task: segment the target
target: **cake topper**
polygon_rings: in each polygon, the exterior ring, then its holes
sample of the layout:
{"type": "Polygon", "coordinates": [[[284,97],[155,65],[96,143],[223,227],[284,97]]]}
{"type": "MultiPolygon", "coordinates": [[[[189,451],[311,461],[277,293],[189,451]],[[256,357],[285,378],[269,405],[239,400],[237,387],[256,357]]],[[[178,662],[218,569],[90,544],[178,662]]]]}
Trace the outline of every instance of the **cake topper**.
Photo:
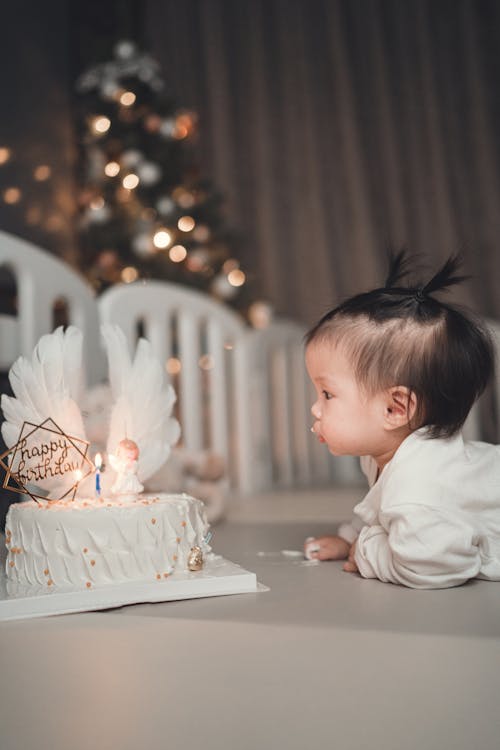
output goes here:
{"type": "Polygon", "coordinates": [[[137,478],[139,451],[137,444],[132,440],[128,439],[124,439],[119,442],[116,455],[109,454],[108,458],[111,465],[116,472],[116,478],[114,483],[111,488],[111,493],[120,495],[141,493],[144,488],[137,478]]]}
{"type": "MultiPolygon", "coordinates": [[[[105,492],[116,485],[119,492],[136,492],[140,490],[119,490],[120,487],[139,487],[164,464],[180,434],[179,423],[171,416],[176,397],[172,386],[167,384],[163,366],[154,354],[150,343],[143,338],[138,341],[134,357],[130,355],[125,335],[118,326],[103,325],[101,331],[108,360],[112,404],[110,408],[109,426],[105,451],[122,462],[117,470],[111,463],[99,478],[99,491],[105,492]],[[137,452],[134,457],[126,453],[121,457],[119,446],[124,436],[135,444],[137,452]]],[[[71,437],[73,446],[87,444],[86,416],[80,406],[84,396],[84,374],[82,362],[82,331],[70,325],[65,331],[62,327],[40,339],[31,358],[19,357],[10,369],[9,378],[14,396],[2,395],[1,404],[5,418],[2,428],[2,435],[8,450],[4,456],[10,458],[7,468],[13,474],[19,473],[13,463],[14,447],[18,444],[25,422],[39,427],[49,419],[55,424],[62,435],[71,437]]],[[[62,473],[48,472],[30,475],[33,484],[49,495],[47,499],[67,496],[75,484],[75,473],[68,471],[62,473]]],[[[97,479],[94,487],[90,476],[80,482],[77,494],[94,495],[97,491],[97,479]]],[[[98,446],[91,446],[92,454],[98,446]]]]}
{"type": "Polygon", "coordinates": [[[66,434],[50,417],[39,425],[25,421],[22,425],[17,442],[0,456],[0,464],[5,471],[3,487],[12,491],[29,495],[36,500],[61,500],[69,496],[73,499],[75,495],[80,481],[93,473],[93,465],[87,456],[89,442],[66,434]],[[33,488],[38,486],[42,489],[48,485],[51,489],[52,497],[39,495],[33,488]],[[16,485],[10,484],[12,479],[16,485]]]}

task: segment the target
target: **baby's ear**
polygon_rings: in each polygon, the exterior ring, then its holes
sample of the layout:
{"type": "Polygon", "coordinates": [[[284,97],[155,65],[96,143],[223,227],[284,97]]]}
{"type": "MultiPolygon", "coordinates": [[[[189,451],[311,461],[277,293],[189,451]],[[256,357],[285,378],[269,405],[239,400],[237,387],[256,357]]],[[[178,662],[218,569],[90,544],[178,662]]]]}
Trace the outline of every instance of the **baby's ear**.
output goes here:
{"type": "Polygon", "coordinates": [[[386,392],[384,421],[387,429],[396,429],[400,427],[406,426],[411,422],[415,415],[417,407],[417,398],[414,392],[405,386],[396,386],[389,388],[386,392]]]}

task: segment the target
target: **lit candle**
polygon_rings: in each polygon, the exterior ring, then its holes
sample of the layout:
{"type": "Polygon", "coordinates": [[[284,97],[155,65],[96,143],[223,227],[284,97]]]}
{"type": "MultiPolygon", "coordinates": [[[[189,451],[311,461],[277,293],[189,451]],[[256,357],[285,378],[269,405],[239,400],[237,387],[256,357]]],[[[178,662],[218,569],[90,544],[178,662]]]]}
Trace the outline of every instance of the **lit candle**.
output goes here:
{"type": "Polygon", "coordinates": [[[96,497],[100,497],[101,492],[100,477],[100,470],[102,463],[102,458],[100,453],[97,453],[95,457],[95,485],[96,497]]]}

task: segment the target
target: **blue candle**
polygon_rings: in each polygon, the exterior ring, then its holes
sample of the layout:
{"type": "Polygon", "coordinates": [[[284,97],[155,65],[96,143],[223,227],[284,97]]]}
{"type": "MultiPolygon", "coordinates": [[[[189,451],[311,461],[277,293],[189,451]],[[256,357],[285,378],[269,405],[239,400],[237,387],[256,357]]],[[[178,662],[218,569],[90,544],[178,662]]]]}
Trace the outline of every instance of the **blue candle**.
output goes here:
{"type": "Polygon", "coordinates": [[[95,465],[96,469],[95,474],[95,485],[96,497],[100,497],[101,492],[100,475],[100,471],[102,460],[100,453],[95,455],[95,465]]]}

